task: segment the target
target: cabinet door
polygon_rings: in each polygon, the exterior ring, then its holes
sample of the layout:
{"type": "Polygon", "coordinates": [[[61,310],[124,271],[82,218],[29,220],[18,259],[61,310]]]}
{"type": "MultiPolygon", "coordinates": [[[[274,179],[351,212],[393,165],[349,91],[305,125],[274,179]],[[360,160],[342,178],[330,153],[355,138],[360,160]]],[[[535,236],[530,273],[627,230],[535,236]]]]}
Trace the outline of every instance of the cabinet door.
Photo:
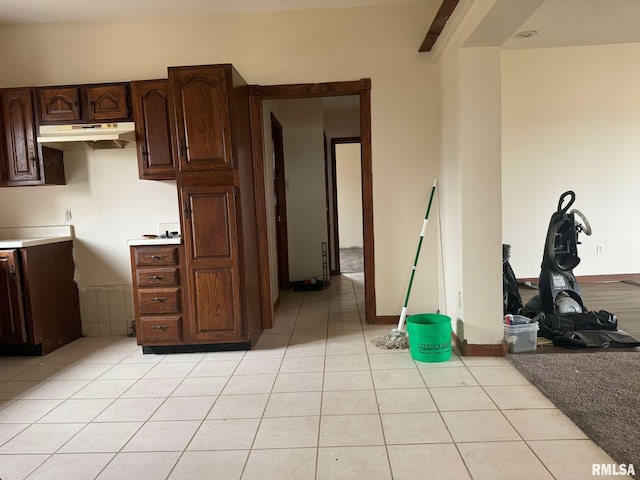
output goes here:
{"type": "Polygon", "coordinates": [[[4,130],[6,150],[6,174],[8,182],[32,182],[40,179],[38,154],[38,147],[36,143],[33,102],[33,90],[28,88],[8,89],[2,91],[2,113],[4,124],[4,130]]]}
{"type": "Polygon", "coordinates": [[[27,338],[22,297],[22,293],[21,280],[18,257],[18,250],[4,250],[0,252],[0,344],[8,344],[25,343],[27,338]]]}
{"type": "Polygon", "coordinates": [[[232,167],[232,152],[226,69],[215,65],[214,67],[185,67],[169,68],[169,84],[172,106],[172,121],[175,126],[174,150],[177,154],[178,168],[182,171],[225,169],[232,167]]]}
{"type": "Polygon", "coordinates": [[[136,140],[139,168],[139,179],[170,179],[175,178],[175,168],[171,148],[168,98],[168,83],[165,79],[155,81],[146,81],[132,82],[131,86],[132,92],[132,99],[136,130],[136,140]]]}
{"type": "Polygon", "coordinates": [[[79,89],[76,87],[61,87],[59,88],[43,88],[37,90],[38,94],[40,111],[40,118],[43,123],[52,122],[64,122],[80,120],[81,116],[80,112],[79,95],[79,89]]]}
{"type": "Polygon", "coordinates": [[[129,117],[129,112],[127,98],[127,86],[123,84],[119,85],[91,86],[83,87],[85,100],[84,116],[87,121],[100,121],[107,120],[112,121],[126,119],[129,117]]]}
{"type": "Polygon", "coordinates": [[[233,187],[189,187],[180,189],[180,197],[185,217],[183,223],[188,281],[191,334],[194,342],[213,342],[240,341],[244,335],[241,318],[239,290],[238,241],[235,198],[235,191],[233,187]]]}

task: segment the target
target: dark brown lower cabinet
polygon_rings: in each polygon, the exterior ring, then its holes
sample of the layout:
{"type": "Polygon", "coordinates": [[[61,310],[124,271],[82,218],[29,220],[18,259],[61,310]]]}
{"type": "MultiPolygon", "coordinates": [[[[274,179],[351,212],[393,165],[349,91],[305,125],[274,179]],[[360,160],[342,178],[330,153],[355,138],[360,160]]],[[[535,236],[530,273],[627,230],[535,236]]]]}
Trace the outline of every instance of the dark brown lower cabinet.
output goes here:
{"type": "Polygon", "coordinates": [[[236,188],[227,186],[204,186],[202,187],[188,187],[179,189],[180,202],[183,207],[184,236],[190,298],[192,334],[192,340],[200,342],[239,342],[246,341],[246,327],[243,323],[241,312],[237,214],[236,201],[236,188]]]}
{"type": "Polygon", "coordinates": [[[19,252],[16,248],[9,250],[0,250],[0,344],[17,345],[26,343],[27,339],[26,327],[23,304],[22,282],[19,258],[19,252]]]}
{"type": "Polygon", "coordinates": [[[143,352],[156,353],[249,349],[262,331],[261,316],[250,308],[259,296],[259,290],[250,282],[243,281],[243,276],[258,276],[258,267],[246,262],[250,272],[245,273],[240,255],[242,244],[240,240],[239,208],[235,186],[200,186],[179,189],[180,203],[183,207],[183,245],[131,246],[131,256],[138,343],[143,346],[143,352]]]}
{"type": "Polygon", "coordinates": [[[71,241],[55,243],[17,249],[0,250],[0,355],[44,355],[80,337],[82,333],[77,285],[74,280],[74,266],[71,241]]]}

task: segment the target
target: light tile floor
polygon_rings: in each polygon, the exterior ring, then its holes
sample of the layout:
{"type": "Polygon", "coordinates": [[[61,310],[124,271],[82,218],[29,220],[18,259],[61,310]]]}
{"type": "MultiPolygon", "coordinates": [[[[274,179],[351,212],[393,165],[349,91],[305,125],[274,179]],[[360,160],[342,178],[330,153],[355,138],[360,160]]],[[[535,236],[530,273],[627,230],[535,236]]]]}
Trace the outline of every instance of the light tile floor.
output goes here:
{"type": "Polygon", "coordinates": [[[162,355],[142,355],[133,338],[83,338],[42,358],[0,358],[0,476],[1,480],[40,479],[236,480],[377,479],[569,480],[591,478],[591,464],[614,462],[503,358],[462,358],[456,355],[445,364],[416,363],[407,351],[378,350],[369,343],[371,337],[390,331],[390,326],[372,327],[361,323],[360,309],[364,299],[361,273],[335,278],[330,289],[317,292],[283,292],[272,331],[265,331],[253,351],[162,355]]]}

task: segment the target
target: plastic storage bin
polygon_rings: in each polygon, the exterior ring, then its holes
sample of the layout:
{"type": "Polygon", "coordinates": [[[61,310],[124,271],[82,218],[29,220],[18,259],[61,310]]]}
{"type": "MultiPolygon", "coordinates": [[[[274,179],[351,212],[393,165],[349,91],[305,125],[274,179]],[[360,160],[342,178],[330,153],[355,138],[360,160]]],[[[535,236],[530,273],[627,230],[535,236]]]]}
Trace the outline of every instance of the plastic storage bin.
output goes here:
{"type": "Polygon", "coordinates": [[[530,323],[513,325],[504,324],[504,338],[508,344],[508,349],[509,353],[517,353],[521,352],[534,351],[537,345],[537,332],[539,328],[538,322],[534,322],[530,323]]]}

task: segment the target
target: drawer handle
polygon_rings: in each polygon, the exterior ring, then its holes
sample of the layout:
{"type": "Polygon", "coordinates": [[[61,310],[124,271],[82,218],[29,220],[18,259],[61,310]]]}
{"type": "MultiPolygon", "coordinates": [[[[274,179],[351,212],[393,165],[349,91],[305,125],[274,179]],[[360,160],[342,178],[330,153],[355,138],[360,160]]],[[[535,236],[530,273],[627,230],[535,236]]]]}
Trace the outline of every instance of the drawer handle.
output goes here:
{"type": "Polygon", "coordinates": [[[148,277],[149,280],[163,280],[166,278],[163,276],[153,275],[148,277]]]}
{"type": "Polygon", "coordinates": [[[166,297],[154,297],[150,299],[152,300],[150,301],[155,302],[160,302],[162,303],[167,301],[169,299],[166,297]]]}
{"type": "Polygon", "coordinates": [[[151,328],[154,330],[168,330],[169,328],[169,326],[167,325],[153,325],[151,328]]]}
{"type": "Polygon", "coordinates": [[[164,256],[156,255],[147,255],[146,258],[148,259],[159,260],[164,258],[164,256]]]}

